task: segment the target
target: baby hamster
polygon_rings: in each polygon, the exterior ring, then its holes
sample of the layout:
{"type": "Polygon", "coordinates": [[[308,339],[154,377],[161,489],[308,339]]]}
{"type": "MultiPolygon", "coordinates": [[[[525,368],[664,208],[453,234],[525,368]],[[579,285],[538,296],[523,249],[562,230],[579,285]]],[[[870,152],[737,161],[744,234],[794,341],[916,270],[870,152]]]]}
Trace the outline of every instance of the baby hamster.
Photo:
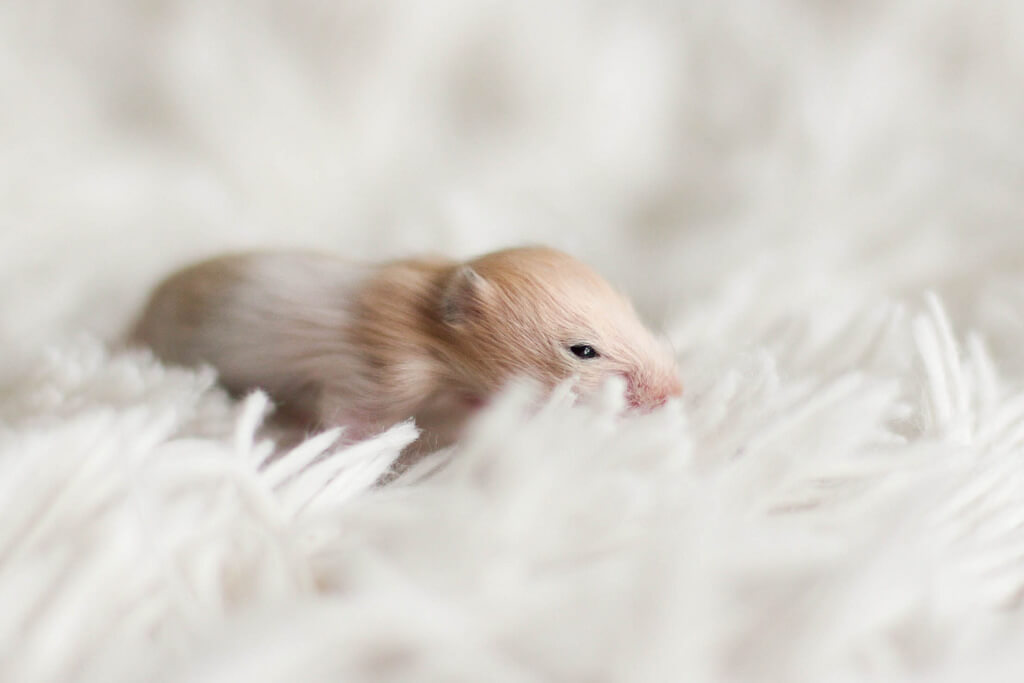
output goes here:
{"type": "Polygon", "coordinates": [[[549,388],[573,376],[581,393],[595,391],[612,374],[625,378],[629,403],[636,409],[651,409],[682,393],[676,365],[669,347],[642,324],[629,301],[589,267],[563,252],[544,247],[522,247],[493,252],[463,263],[434,256],[368,265],[321,253],[286,251],[227,255],[193,265],[170,276],[156,288],[133,332],[134,339],[151,347],[163,360],[185,365],[212,364],[226,388],[240,393],[257,387],[267,391],[282,409],[303,418],[309,426],[347,425],[349,438],[364,438],[412,416],[423,431],[420,448],[436,448],[452,442],[469,416],[514,377],[526,376],[549,388]]]}

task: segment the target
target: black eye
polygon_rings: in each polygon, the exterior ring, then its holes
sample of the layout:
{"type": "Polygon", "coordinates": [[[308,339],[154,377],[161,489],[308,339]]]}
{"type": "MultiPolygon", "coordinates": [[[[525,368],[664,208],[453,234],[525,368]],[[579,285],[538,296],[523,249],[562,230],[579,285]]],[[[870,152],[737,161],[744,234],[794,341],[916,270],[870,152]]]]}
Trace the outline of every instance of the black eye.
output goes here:
{"type": "Polygon", "coordinates": [[[573,354],[582,359],[591,359],[600,356],[592,346],[584,344],[576,344],[569,347],[570,350],[573,354]]]}

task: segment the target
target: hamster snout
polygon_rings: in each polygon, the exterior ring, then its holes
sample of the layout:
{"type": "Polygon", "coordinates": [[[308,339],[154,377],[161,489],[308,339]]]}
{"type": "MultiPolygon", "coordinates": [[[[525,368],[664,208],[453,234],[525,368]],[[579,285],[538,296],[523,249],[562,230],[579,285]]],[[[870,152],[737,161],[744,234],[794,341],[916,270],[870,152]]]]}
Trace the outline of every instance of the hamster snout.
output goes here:
{"type": "Polygon", "coordinates": [[[664,405],[670,398],[679,398],[682,394],[682,385],[677,375],[673,372],[662,372],[652,378],[645,375],[632,374],[626,375],[626,398],[630,408],[641,411],[649,411],[664,405]]]}

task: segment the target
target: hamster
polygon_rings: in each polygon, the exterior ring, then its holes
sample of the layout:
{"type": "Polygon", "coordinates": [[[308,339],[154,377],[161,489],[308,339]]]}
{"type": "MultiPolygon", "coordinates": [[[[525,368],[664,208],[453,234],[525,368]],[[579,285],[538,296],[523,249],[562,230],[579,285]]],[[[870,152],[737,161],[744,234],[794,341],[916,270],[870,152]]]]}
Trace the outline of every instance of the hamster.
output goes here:
{"type": "Polygon", "coordinates": [[[167,278],[154,291],[132,334],[133,341],[150,346],[162,360],[185,365],[212,364],[226,388],[238,393],[261,387],[284,410],[313,426],[347,425],[347,437],[358,441],[412,416],[423,433],[417,446],[420,451],[449,445],[472,414],[514,377],[529,377],[548,389],[573,376],[581,393],[592,392],[613,374],[625,378],[629,404],[636,409],[654,408],[682,391],[671,349],[642,324],[629,301],[594,271],[565,253],[546,247],[522,247],[490,253],[464,263],[432,256],[363,266],[323,253],[284,251],[227,255],[193,265],[167,278]]]}

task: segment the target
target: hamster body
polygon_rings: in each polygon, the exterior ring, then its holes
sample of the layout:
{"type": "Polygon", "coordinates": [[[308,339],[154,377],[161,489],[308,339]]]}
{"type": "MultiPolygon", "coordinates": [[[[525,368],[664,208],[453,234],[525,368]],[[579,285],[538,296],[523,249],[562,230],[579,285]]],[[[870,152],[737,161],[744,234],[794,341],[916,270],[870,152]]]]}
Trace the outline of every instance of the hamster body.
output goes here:
{"type": "Polygon", "coordinates": [[[133,340],[148,345],[165,361],[186,365],[211,364],[225,386],[235,392],[264,388],[281,407],[312,425],[347,425],[349,438],[364,438],[412,416],[423,431],[418,450],[437,448],[452,442],[469,416],[514,377],[526,376],[549,388],[572,376],[581,392],[593,391],[613,373],[625,377],[630,405],[640,409],[653,407],[682,392],[672,354],[639,320],[628,301],[590,268],[562,252],[540,246],[496,251],[465,263],[439,258],[410,259],[374,265],[356,264],[325,254],[291,251],[228,255],[200,263],[173,274],[156,288],[133,332],[133,340]]]}

